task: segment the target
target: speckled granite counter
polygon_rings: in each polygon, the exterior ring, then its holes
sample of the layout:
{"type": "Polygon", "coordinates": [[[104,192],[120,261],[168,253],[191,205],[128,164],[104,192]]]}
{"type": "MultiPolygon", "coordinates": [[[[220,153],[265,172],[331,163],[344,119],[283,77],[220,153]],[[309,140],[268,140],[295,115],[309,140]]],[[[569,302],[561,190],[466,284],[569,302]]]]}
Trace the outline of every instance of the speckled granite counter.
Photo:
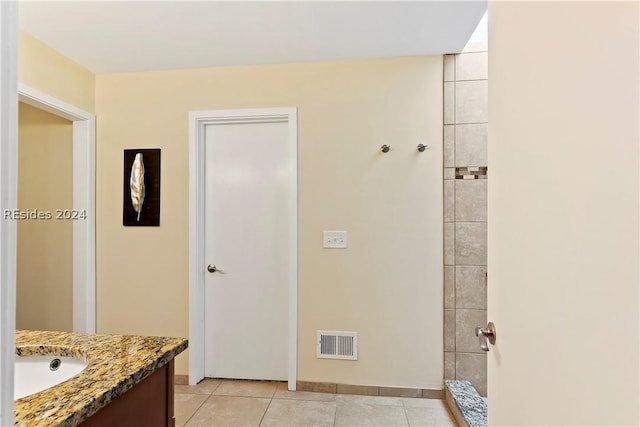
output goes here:
{"type": "MultiPolygon", "coordinates": [[[[447,393],[446,397],[448,402],[450,396],[453,400],[453,404],[457,407],[452,409],[457,409],[462,417],[464,422],[471,427],[487,427],[487,400],[481,397],[473,386],[469,381],[457,380],[445,380],[445,384],[447,389],[447,393]]],[[[463,422],[458,421],[459,425],[463,422]]],[[[453,411],[455,416],[457,414],[453,411]]]]}
{"type": "Polygon", "coordinates": [[[161,367],[187,348],[187,340],[179,338],[170,338],[120,335],[86,334],[40,331],[17,331],[16,336],[16,354],[20,356],[33,355],[46,355],[73,356],[88,362],[87,367],[78,375],[58,385],[15,401],[15,426],[76,426],[161,367]]]}

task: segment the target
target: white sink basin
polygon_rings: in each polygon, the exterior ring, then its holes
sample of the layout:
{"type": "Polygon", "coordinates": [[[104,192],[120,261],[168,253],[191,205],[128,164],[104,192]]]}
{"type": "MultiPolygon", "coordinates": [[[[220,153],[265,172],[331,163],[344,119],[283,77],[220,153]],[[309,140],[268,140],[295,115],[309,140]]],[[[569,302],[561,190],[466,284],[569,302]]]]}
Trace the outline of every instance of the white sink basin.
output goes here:
{"type": "Polygon", "coordinates": [[[51,355],[39,356],[28,356],[22,357],[16,356],[15,361],[15,375],[14,400],[36,393],[54,386],[65,381],[78,374],[87,367],[87,362],[81,360],[76,358],[51,355]]]}

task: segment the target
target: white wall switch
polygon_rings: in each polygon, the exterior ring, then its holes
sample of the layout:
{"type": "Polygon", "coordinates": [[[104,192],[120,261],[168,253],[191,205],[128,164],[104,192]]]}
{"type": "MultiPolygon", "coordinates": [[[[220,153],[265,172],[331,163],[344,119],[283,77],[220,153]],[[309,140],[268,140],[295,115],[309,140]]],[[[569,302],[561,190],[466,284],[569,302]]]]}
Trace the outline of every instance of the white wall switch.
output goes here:
{"type": "Polygon", "coordinates": [[[323,231],[323,248],[347,248],[347,231],[323,231]]]}

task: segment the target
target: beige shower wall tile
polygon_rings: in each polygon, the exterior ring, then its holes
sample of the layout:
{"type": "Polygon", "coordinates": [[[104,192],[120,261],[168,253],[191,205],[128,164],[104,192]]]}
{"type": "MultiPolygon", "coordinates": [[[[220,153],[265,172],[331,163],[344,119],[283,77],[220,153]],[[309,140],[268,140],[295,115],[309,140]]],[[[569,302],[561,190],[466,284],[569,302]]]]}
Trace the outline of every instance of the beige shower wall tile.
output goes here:
{"type": "Polygon", "coordinates": [[[444,198],[444,222],[453,222],[455,218],[455,204],[454,206],[455,198],[455,192],[456,180],[446,180],[443,182],[444,198]]]}
{"type": "Polygon", "coordinates": [[[446,167],[454,167],[455,163],[455,125],[445,125],[443,128],[444,165],[446,167]]]}
{"type": "Polygon", "coordinates": [[[456,339],[456,315],[455,310],[451,309],[444,309],[444,351],[446,352],[455,351],[456,339]]]}
{"type": "Polygon", "coordinates": [[[461,380],[469,380],[481,396],[487,397],[487,354],[485,353],[480,354],[462,353],[456,353],[456,379],[461,380]]]}
{"type": "MultiPolygon", "coordinates": [[[[485,328],[487,324],[487,314],[486,310],[460,309],[456,309],[455,312],[456,316],[455,327],[455,346],[456,352],[478,353],[482,353],[484,352],[480,349],[479,338],[475,336],[475,331],[476,327],[480,327],[485,328]]],[[[456,354],[456,359],[457,361],[458,354],[456,354]]]]}
{"type": "Polygon", "coordinates": [[[479,309],[487,309],[487,292],[486,279],[487,267],[483,266],[457,266],[455,273],[455,296],[456,294],[455,304],[456,308],[479,309]]]}
{"type": "MultiPolygon", "coordinates": [[[[478,81],[464,81],[455,83],[455,124],[474,123],[483,123],[488,121],[488,81],[484,80],[478,81]]],[[[446,91],[446,85],[451,83],[445,83],[445,93],[446,91]]],[[[445,106],[445,120],[446,118],[446,104],[445,106]]]]}
{"type": "Polygon", "coordinates": [[[448,82],[444,84],[444,124],[454,124],[456,119],[455,98],[455,82],[448,82]]]}
{"type": "Polygon", "coordinates": [[[451,180],[455,179],[455,168],[451,167],[445,167],[444,170],[444,180],[451,180]]]}
{"type": "MultiPolygon", "coordinates": [[[[487,179],[477,179],[475,180],[455,180],[455,203],[450,203],[455,205],[455,221],[470,222],[487,222],[487,179]]],[[[445,208],[447,201],[446,196],[447,188],[445,180],[445,208]]],[[[445,219],[447,212],[445,209],[445,219]]]]}
{"type": "MultiPolygon", "coordinates": [[[[465,223],[455,223],[455,264],[460,265],[487,265],[487,223],[465,223]]],[[[446,231],[446,223],[445,225],[445,233],[446,231]]]]}
{"type": "Polygon", "coordinates": [[[446,82],[455,81],[455,55],[444,55],[443,59],[444,65],[444,81],[446,82]]]}
{"type": "Polygon", "coordinates": [[[455,364],[455,352],[444,352],[444,379],[455,379],[455,373],[456,369],[455,364]]]}
{"type": "Polygon", "coordinates": [[[455,126],[455,134],[453,138],[455,142],[455,165],[460,167],[475,166],[488,166],[488,149],[487,145],[488,133],[488,125],[484,123],[482,124],[463,124],[455,126]]]}
{"type": "Polygon", "coordinates": [[[455,265],[455,227],[454,223],[444,223],[444,265],[455,265]]]}
{"type": "Polygon", "coordinates": [[[472,53],[463,53],[455,56],[455,77],[456,81],[475,80],[488,79],[488,52],[476,52],[472,53]]]}
{"type": "Polygon", "coordinates": [[[455,266],[444,266],[444,308],[448,308],[452,309],[455,308],[455,266]]]}

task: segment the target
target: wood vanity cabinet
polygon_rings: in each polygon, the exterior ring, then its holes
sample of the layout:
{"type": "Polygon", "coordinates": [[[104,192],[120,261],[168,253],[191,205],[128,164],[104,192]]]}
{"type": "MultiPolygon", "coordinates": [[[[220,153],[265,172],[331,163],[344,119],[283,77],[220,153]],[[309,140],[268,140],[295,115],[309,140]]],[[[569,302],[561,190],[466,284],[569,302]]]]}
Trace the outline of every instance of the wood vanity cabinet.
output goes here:
{"type": "Polygon", "coordinates": [[[174,408],[174,360],[172,359],[169,363],[159,368],[152,374],[118,397],[80,424],[81,427],[171,427],[175,427],[174,408]]]}

